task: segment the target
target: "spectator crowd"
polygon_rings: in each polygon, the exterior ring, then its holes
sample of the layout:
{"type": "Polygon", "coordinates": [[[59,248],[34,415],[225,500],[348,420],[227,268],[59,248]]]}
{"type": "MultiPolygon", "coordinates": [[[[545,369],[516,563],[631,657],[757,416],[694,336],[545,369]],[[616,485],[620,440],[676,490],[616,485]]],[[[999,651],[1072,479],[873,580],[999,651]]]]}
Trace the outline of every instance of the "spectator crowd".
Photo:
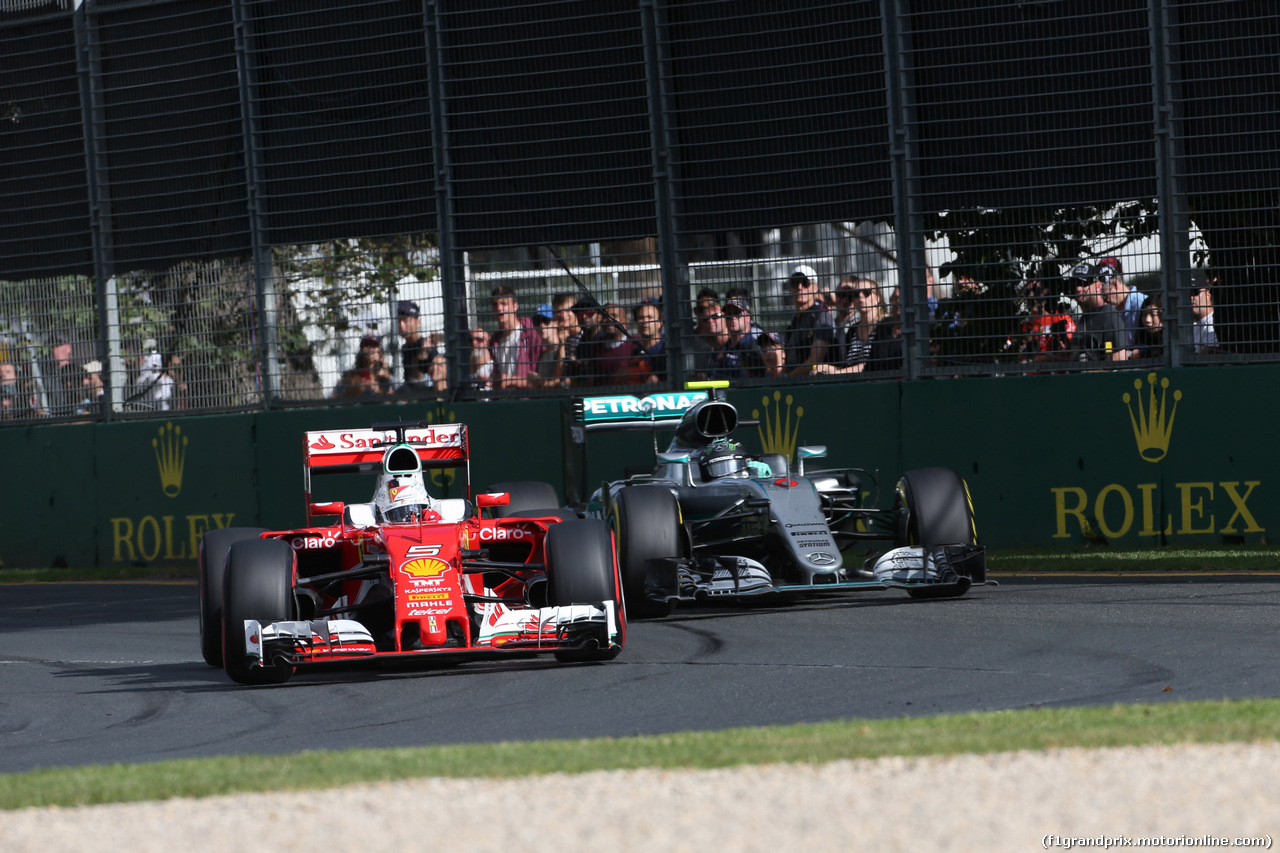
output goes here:
{"type": "MultiPolygon", "coordinates": [[[[738,382],[824,375],[899,376],[903,367],[904,341],[899,291],[862,275],[843,275],[833,290],[824,291],[817,270],[803,263],[793,268],[785,284],[789,310],[779,322],[762,323],[758,299],[747,287],[701,288],[693,299],[691,323],[680,337],[690,379],[738,382]]],[[[929,345],[934,364],[944,366],[956,360],[990,358],[1027,364],[1158,359],[1164,350],[1161,294],[1144,294],[1125,282],[1121,261],[1108,257],[1076,263],[1064,280],[1031,279],[1019,286],[1016,301],[997,302],[985,283],[957,271],[947,298],[937,299],[932,274],[927,278],[929,345]]],[[[460,384],[472,392],[586,388],[657,384],[667,380],[669,338],[662,301],[650,298],[629,306],[599,302],[591,296],[562,293],[526,312],[513,288],[501,284],[490,291],[487,321],[470,329],[460,384]]],[[[417,303],[401,301],[397,310],[403,377],[394,381],[379,338],[364,338],[355,363],[334,389],[335,396],[434,395],[450,391],[438,332],[430,344],[422,334],[417,303]]],[[[1196,352],[1216,351],[1210,283],[1195,271],[1190,291],[1196,352]]]]}

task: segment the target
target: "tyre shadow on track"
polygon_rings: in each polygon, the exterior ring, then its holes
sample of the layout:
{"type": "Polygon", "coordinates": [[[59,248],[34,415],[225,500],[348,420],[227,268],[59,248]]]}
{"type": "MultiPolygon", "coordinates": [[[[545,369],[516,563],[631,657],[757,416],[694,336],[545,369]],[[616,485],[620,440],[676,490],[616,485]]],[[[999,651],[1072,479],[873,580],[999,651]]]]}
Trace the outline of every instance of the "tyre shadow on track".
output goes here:
{"type": "Polygon", "coordinates": [[[149,690],[195,693],[229,690],[274,690],[409,679],[449,677],[479,677],[506,673],[597,666],[602,664],[564,664],[553,660],[521,659],[501,661],[480,661],[448,667],[418,663],[384,661],[328,664],[322,667],[301,669],[285,684],[247,687],[233,683],[223,671],[198,661],[154,664],[63,666],[54,675],[59,678],[95,679],[110,682],[110,686],[82,691],[84,695],[141,692],[149,690]]]}

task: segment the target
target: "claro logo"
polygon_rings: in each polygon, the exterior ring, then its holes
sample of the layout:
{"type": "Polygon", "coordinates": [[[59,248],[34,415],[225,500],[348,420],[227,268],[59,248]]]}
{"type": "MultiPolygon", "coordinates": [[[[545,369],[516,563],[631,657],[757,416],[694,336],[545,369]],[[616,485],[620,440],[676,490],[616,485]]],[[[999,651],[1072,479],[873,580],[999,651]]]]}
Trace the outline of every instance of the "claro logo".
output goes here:
{"type": "MultiPolygon", "coordinates": [[[[1171,494],[1163,491],[1160,483],[1106,484],[1093,496],[1080,486],[1050,488],[1054,500],[1055,530],[1051,538],[1069,538],[1076,534],[1091,538],[1118,539],[1135,532],[1140,537],[1222,534],[1233,535],[1265,532],[1250,510],[1248,502],[1261,484],[1260,480],[1219,480],[1188,477],[1186,482],[1173,482],[1171,494]]],[[[1177,409],[1184,396],[1181,390],[1171,389],[1170,380],[1150,373],[1143,379],[1133,379],[1134,393],[1126,392],[1121,395],[1140,459],[1159,465],[1170,451],[1177,409]]]]}

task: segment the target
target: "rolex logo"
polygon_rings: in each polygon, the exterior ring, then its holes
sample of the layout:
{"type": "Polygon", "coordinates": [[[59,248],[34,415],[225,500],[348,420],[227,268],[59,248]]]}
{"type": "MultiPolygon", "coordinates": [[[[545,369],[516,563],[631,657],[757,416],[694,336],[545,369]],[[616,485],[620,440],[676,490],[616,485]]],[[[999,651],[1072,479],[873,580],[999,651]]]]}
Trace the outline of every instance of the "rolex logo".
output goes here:
{"type": "Polygon", "coordinates": [[[1153,372],[1147,375],[1149,393],[1147,402],[1144,408],[1142,392],[1142,379],[1134,379],[1135,394],[1125,393],[1122,398],[1128,408],[1131,422],[1139,453],[1144,460],[1154,463],[1160,461],[1167,453],[1178,401],[1182,399],[1182,391],[1174,391],[1172,409],[1167,408],[1170,379],[1164,378],[1159,381],[1160,392],[1157,400],[1157,374],[1153,372]]]}
{"type": "Polygon", "coordinates": [[[803,407],[796,407],[793,421],[792,414],[793,397],[789,395],[785,396],[786,411],[784,415],[782,408],[783,397],[780,391],[775,391],[772,396],[772,402],[768,396],[763,397],[764,414],[758,409],[752,411],[752,418],[759,420],[758,430],[764,454],[783,454],[789,461],[793,457],[798,434],[798,422],[804,412],[803,407]]]}
{"type": "Polygon", "coordinates": [[[181,490],[184,465],[188,438],[181,435],[181,427],[176,427],[170,421],[158,430],[158,437],[151,440],[155,454],[163,491],[166,496],[172,498],[177,496],[181,490]]]}

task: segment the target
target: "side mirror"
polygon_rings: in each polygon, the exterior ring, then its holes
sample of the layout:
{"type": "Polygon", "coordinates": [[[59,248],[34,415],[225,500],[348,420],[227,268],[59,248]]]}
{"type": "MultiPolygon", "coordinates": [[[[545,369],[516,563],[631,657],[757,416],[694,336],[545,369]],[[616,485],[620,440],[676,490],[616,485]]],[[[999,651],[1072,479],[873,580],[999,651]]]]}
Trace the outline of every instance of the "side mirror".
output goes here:
{"type": "Polygon", "coordinates": [[[509,493],[503,492],[498,493],[485,493],[477,494],[475,498],[475,503],[478,508],[509,505],[510,501],[510,497],[509,493]]]}
{"type": "Polygon", "coordinates": [[[816,446],[804,446],[798,447],[796,451],[797,467],[798,472],[802,477],[805,473],[805,461],[809,459],[821,458],[827,456],[827,447],[824,445],[816,446]]]}
{"type": "Polygon", "coordinates": [[[657,457],[658,461],[665,464],[686,463],[690,461],[691,457],[690,453],[681,451],[675,452],[658,452],[657,457]]]}
{"type": "Polygon", "coordinates": [[[345,524],[349,526],[361,528],[374,527],[377,523],[374,508],[371,504],[353,504],[345,508],[343,519],[345,524]]]}
{"type": "Polygon", "coordinates": [[[309,511],[311,515],[342,515],[346,504],[342,501],[332,501],[330,502],[314,502],[309,505],[309,511]]]}

